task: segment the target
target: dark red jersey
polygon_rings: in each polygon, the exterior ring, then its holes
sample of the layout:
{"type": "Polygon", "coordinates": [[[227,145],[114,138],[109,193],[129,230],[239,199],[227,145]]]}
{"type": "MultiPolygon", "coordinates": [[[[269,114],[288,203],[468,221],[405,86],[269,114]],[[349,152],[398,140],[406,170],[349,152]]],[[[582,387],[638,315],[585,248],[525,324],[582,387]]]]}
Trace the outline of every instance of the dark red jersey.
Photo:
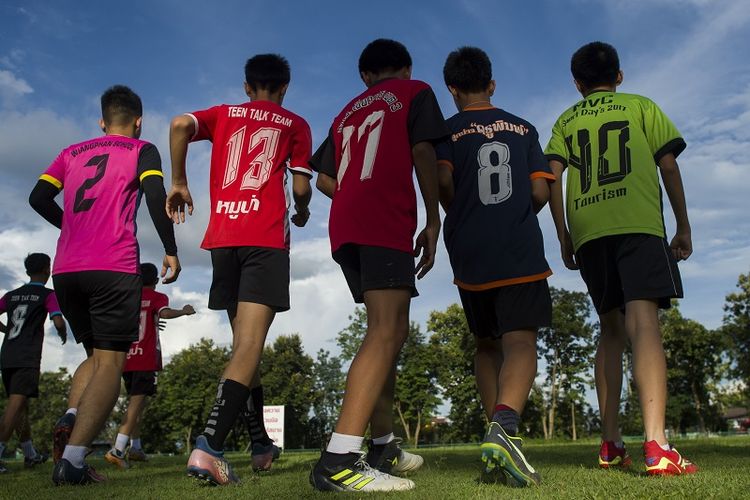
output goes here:
{"type": "Polygon", "coordinates": [[[289,249],[288,197],[286,178],[286,169],[312,176],[308,163],[312,146],[310,128],[304,119],[270,101],[254,101],[239,105],[222,105],[188,114],[194,119],[196,132],[191,141],[209,140],[213,143],[210,172],[210,190],[211,210],[209,222],[201,247],[205,249],[225,247],[254,246],[289,249]]]}
{"type": "Polygon", "coordinates": [[[158,332],[158,321],[160,311],[168,307],[169,301],[167,296],[150,288],[143,288],[142,292],[139,334],[139,340],[133,343],[128,353],[123,371],[158,371],[162,369],[162,362],[161,349],[158,332]]]}
{"type": "Polygon", "coordinates": [[[388,79],[376,84],[351,101],[334,120],[328,139],[319,148],[311,162],[315,169],[336,179],[337,185],[332,202],[328,228],[333,252],[346,243],[385,247],[412,253],[417,220],[417,208],[413,177],[412,145],[423,141],[436,142],[449,134],[444,119],[431,88],[426,83],[416,80],[388,79]]]}

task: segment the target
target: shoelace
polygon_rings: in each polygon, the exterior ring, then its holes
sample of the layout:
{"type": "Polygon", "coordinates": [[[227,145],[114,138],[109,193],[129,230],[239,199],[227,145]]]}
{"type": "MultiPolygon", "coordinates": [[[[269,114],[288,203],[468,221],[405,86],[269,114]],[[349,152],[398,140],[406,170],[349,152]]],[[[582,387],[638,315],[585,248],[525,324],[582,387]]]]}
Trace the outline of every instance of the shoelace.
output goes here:
{"type": "Polygon", "coordinates": [[[363,452],[359,452],[359,459],[355,462],[355,466],[361,469],[363,475],[367,475],[372,476],[376,478],[380,478],[384,479],[390,476],[389,475],[371,467],[366,461],[367,453],[363,452]]]}

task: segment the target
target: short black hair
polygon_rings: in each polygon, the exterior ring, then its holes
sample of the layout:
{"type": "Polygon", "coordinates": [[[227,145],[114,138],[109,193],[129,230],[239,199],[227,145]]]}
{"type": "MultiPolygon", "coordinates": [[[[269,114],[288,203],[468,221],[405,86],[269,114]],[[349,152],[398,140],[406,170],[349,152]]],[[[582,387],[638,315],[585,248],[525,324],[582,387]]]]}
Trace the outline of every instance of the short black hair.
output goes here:
{"type": "Polygon", "coordinates": [[[370,72],[374,74],[378,74],[388,70],[395,71],[412,66],[412,59],[406,47],[400,42],[393,40],[380,38],[369,43],[363,50],[360,56],[358,64],[359,72],[370,72]]]}
{"type": "Polygon", "coordinates": [[[277,54],[259,54],[247,60],[245,67],[245,81],[253,90],[262,89],[266,90],[270,92],[275,92],[290,82],[290,66],[286,58],[277,54]]]}
{"type": "Polygon", "coordinates": [[[159,280],[157,267],[151,263],[141,263],[140,267],[141,275],[143,286],[155,286],[159,280]]]}
{"type": "Polygon", "coordinates": [[[143,112],[142,102],[139,96],[128,87],[123,85],[114,85],[106,90],[101,97],[102,117],[106,125],[113,124],[125,124],[142,116],[143,112]]]}
{"type": "Polygon", "coordinates": [[[461,91],[466,92],[480,92],[486,90],[492,79],[492,68],[490,60],[486,53],[477,47],[463,46],[449,54],[444,65],[443,72],[444,79],[446,86],[452,86],[461,91]]]}
{"type": "Polygon", "coordinates": [[[27,273],[29,275],[42,273],[49,269],[51,261],[50,257],[46,254],[42,253],[29,253],[23,262],[27,273]]]}
{"type": "Polygon", "coordinates": [[[599,41],[595,41],[587,44],[578,49],[573,55],[571,59],[571,71],[574,79],[580,83],[584,88],[589,89],[602,85],[611,85],[616,83],[620,67],[619,58],[616,50],[612,45],[599,41]]]}

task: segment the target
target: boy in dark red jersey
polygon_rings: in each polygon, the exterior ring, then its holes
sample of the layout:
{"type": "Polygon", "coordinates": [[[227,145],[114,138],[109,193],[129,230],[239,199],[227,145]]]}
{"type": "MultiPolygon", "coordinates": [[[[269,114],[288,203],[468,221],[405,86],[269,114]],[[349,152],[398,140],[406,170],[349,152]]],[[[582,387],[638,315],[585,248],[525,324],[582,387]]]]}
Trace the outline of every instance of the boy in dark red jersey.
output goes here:
{"type": "Polygon", "coordinates": [[[136,237],[136,213],[141,193],[145,194],[149,211],[165,250],[162,277],[170,267],[172,272],[163,282],[170,283],[177,279],[180,269],[172,224],[163,209],[166,197],[159,153],[155,146],[139,139],[142,125],[142,104],[140,98],[126,86],[114,86],[101,95],[102,117],[99,124],[106,135],[65,148],[39,180],[29,198],[32,207],[61,231],[52,273],[54,285],[61,308],[78,342],[83,344],[88,356],[74,374],[69,401],[71,408],[55,425],[55,459],[59,458],[53,471],[53,483],[58,484],[83,484],[105,480],[84,462],[89,446],[104,424],[119,395],[122,368],[131,343],[137,339],[141,286],[138,243],[136,237]],[[65,186],[64,206],[62,210],[53,199],[65,186]]]}
{"type": "MultiPolygon", "coordinates": [[[[20,444],[24,454],[24,467],[31,467],[44,463],[48,458],[47,454],[38,453],[32,444],[28,416],[28,399],[38,397],[39,387],[40,366],[43,342],[45,317],[48,313],[63,343],[67,341],[67,330],[54,291],[44,286],[50,278],[50,256],[40,253],[34,253],[27,256],[24,263],[30,282],[14,290],[8,292],[0,298],[0,314],[7,313],[7,326],[0,321],[0,332],[6,333],[0,353],[0,364],[3,382],[8,400],[0,424],[0,459],[14,430],[18,433],[20,444]]],[[[0,460],[0,473],[8,472],[5,464],[0,460]]]]}
{"type": "MultiPolygon", "coordinates": [[[[290,80],[289,64],[283,57],[273,54],[262,54],[249,59],[245,67],[245,90],[251,102],[238,105],[222,105],[173,118],[170,134],[172,161],[172,189],[167,200],[167,211],[176,223],[185,222],[185,211],[192,213],[193,206],[185,172],[185,161],[189,141],[209,140],[213,143],[210,176],[211,213],[202,248],[210,250],[213,266],[213,277],[208,308],[228,311],[233,333],[233,355],[220,380],[216,401],[188,462],[188,475],[220,485],[239,481],[223,455],[224,442],[243,408],[253,405],[262,426],[262,390],[257,369],[267,333],[276,313],[289,310],[289,221],[286,181],[287,170],[293,174],[293,192],[296,212],[290,219],[300,227],[305,225],[309,216],[311,168],[307,165],[311,154],[311,132],[305,120],[281,106],[290,80]]],[[[255,469],[268,470],[278,450],[266,434],[262,442],[253,442],[253,465],[255,469]]]]}
{"type": "Polygon", "coordinates": [[[147,457],[142,449],[139,430],[140,421],[146,405],[146,397],[156,395],[157,372],[162,370],[161,346],[157,329],[159,319],[173,319],[196,313],[192,305],[186,305],[181,309],[173,309],[169,307],[169,299],[167,295],[154,291],[159,280],[156,265],[144,262],[140,267],[143,284],[139,334],[139,340],[131,345],[123,371],[123,378],[129,400],[125,418],[118,432],[114,447],[105,454],[105,460],[118,467],[124,469],[129,467],[129,461],[146,461],[147,457]],[[125,449],[131,440],[131,445],[126,457],[125,449]]]}
{"type": "Polygon", "coordinates": [[[403,45],[393,40],[377,39],[364,48],[359,60],[360,75],[368,89],[350,102],[335,119],[327,139],[315,154],[311,162],[319,174],[316,187],[332,199],[329,227],[333,258],[340,265],[356,303],[365,303],[368,316],[367,334],[349,370],[345,395],[338,423],[329,443],[310,475],[311,484],[318,490],[363,492],[413,489],[414,482],[389,474],[417,469],[422,463],[422,458],[401,451],[392,433],[392,409],[395,380],[395,362],[408,333],[410,300],[416,295],[414,256],[422,254],[415,271],[421,279],[433,266],[437,239],[440,231],[436,158],[433,144],[449,134],[432,89],[426,83],[411,79],[411,57],[403,45]],[[417,222],[416,196],[412,178],[415,167],[426,210],[426,226],[412,245],[417,222]],[[360,451],[369,422],[374,439],[366,460],[360,451]]]}
{"type": "Polygon", "coordinates": [[[481,449],[486,472],[494,473],[500,468],[501,480],[511,476],[520,486],[539,483],[540,477],[523,455],[521,438],[517,436],[520,418],[536,375],[537,361],[537,328],[550,326],[552,308],[547,279],[552,273],[545,258],[542,234],[535,214],[548,202],[550,190],[548,184],[555,179],[543,154],[535,127],[525,120],[490,104],[495,88],[490,60],[484,51],[475,47],[462,47],[449,55],[444,66],[444,80],[460,113],[446,120],[452,136],[437,147],[442,205],[446,211],[444,239],[468,324],[476,342],[475,365],[476,382],[489,424],[481,449]]]}

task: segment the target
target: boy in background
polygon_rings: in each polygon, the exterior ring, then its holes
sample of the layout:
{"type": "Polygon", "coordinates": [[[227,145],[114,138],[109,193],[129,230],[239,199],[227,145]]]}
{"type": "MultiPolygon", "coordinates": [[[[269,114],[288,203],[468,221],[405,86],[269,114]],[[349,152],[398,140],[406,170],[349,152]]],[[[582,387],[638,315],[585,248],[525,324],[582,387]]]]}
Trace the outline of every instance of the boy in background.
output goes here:
{"type": "Polygon", "coordinates": [[[129,461],[146,461],[147,457],[142,448],[139,427],[146,404],[146,397],[156,395],[158,371],[162,371],[162,360],[160,340],[157,328],[160,319],[173,319],[196,313],[192,305],[186,305],[181,309],[170,309],[168,296],[155,291],[159,278],[156,266],[150,263],[142,263],[140,267],[143,286],[141,300],[139,335],[138,341],[133,343],[127,355],[122,375],[129,400],[124,420],[119,428],[114,447],[105,454],[105,460],[121,469],[129,468],[129,461]],[[131,445],[126,455],[125,450],[130,439],[131,445]]]}
{"type": "Polygon", "coordinates": [[[668,443],[665,433],[665,412],[667,400],[666,363],[659,325],[658,308],[670,308],[671,299],[684,296],[677,261],[688,258],[692,252],[691,234],[682,181],[676,158],[687,146],[674,125],[655,103],[642,96],[615,92],[624,79],[616,50],[609,44],[593,41],[577,50],[571,59],[571,71],[582,99],[562,113],[553,128],[546,154],[558,181],[553,186],[550,206],[560,242],[563,262],[571,270],[579,269],[600,319],[601,331],[595,362],[595,377],[603,431],[599,459],[600,468],[627,467],[631,461],[624,447],[618,423],[623,370],[623,352],[628,342],[632,349],[634,378],[638,391],[645,431],[644,451],[647,475],[676,475],[696,472],[698,468],[683,457],[668,443]],[[666,239],[658,171],[661,175],[676,221],[676,234],[669,244],[666,239]],[[563,210],[562,175],[566,167],[574,168],[567,174],[566,211],[563,210]]]}

